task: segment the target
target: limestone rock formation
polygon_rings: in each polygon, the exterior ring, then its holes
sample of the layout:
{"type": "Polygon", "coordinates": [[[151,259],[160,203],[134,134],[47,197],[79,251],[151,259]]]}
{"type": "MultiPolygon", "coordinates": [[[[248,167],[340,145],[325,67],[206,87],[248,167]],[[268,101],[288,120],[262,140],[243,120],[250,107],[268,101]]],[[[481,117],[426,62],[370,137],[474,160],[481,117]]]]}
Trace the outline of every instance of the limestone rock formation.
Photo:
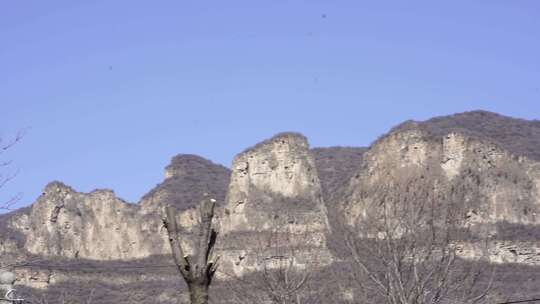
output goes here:
{"type": "MultiPolygon", "coordinates": [[[[423,122],[410,121],[398,126],[367,148],[310,148],[305,137],[294,133],[279,134],[237,155],[230,170],[195,155],[177,155],[166,169],[164,181],[144,196],[138,204],[130,204],[117,197],[109,190],[99,190],[83,194],[59,182],[50,183],[32,206],[0,216],[0,265],[36,259],[44,261],[43,266],[16,269],[19,284],[39,288],[58,286],[84,286],[89,280],[100,285],[101,272],[86,273],[70,270],[84,262],[90,268],[114,268],[121,262],[137,270],[106,274],[118,282],[115,287],[125,283],[140,289],[149,288],[139,281],[152,279],[152,289],[167,285],[171,300],[177,287],[165,284],[176,276],[175,269],[144,267],[172,261],[165,231],[161,227],[161,207],[171,203],[180,211],[178,217],[188,252],[198,217],[196,207],[204,192],[216,199],[219,205],[215,221],[220,231],[218,247],[223,260],[219,272],[242,276],[259,268],[261,259],[293,257],[297,267],[309,267],[313,261],[322,266],[339,260],[328,249],[331,239],[338,239],[341,215],[350,224],[362,220],[383,196],[409,201],[431,198],[461,202],[466,206],[468,224],[480,235],[489,237],[493,245],[489,252],[493,261],[500,263],[520,263],[523,268],[540,263],[540,122],[514,119],[483,111],[478,111],[436,118],[423,122]],[[47,266],[52,261],[71,265],[69,270],[61,271],[47,266]],[[294,247],[294,253],[286,250],[287,246],[294,247]]],[[[467,243],[461,249],[462,256],[475,257],[478,253],[477,244],[467,243]]]]}
{"type": "MultiPolygon", "coordinates": [[[[540,123],[517,120],[486,112],[471,112],[448,117],[437,118],[424,122],[409,122],[395,128],[387,135],[376,141],[364,155],[361,167],[341,194],[341,209],[348,222],[353,223],[363,218],[371,208],[375,208],[383,196],[409,203],[419,200],[426,200],[435,197],[440,200],[457,201],[463,202],[468,211],[469,223],[479,231],[483,231],[490,239],[508,243],[513,237],[498,235],[498,224],[540,226],[540,164],[537,151],[528,147],[540,147],[540,123]],[[534,138],[521,137],[521,131],[530,133],[534,138]],[[513,141],[510,134],[515,134],[513,141]]],[[[533,246],[531,250],[520,250],[537,256],[536,258],[524,257],[518,260],[531,262],[538,260],[539,250],[533,246]]],[[[528,244],[532,245],[539,240],[530,239],[528,244]]],[[[498,257],[508,254],[497,250],[498,257]]],[[[497,247],[505,251],[507,245],[497,247]]],[[[494,260],[498,260],[493,253],[494,260]]]]}
{"type": "Polygon", "coordinates": [[[47,185],[42,195],[32,206],[28,214],[24,214],[15,218],[11,225],[25,236],[24,249],[30,254],[48,257],[55,256],[70,258],[78,258],[102,260],[129,259],[146,257],[153,254],[162,254],[165,249],[165,243],[162,239],[158,230],[159,226],[159,218],[148,217],[144,218],[139,214],[137,205],[130,204],[116,197],[111,190],[96,190],[88,194],[76,192],[71,188],[59,182],[53,182],[47,185]]]}
{"type": "MultiPolygon", "coordinates": [[[[98,190],[88,193],[81,193],[60,182],[50,182],[36,202],[29,207],[8,214],[0,215],[0,251],[2,255],[0,266],[15,263],[46,259],[63,261],[59,264],[71,261],[137,261],[169,254],[170,249],[161,222],[161,208],[168,203],[174,205],[179,210],[178,219],[183,233],[185,246],[190,251],[192,247],[192,231],[197,225],[197,211],[195,207],[204,192],[223,201],[230,174],[228,169],[197,156],[191,155],[177,155],[166,169],[165,180],[143,197],[139,204],[128,203],[119,198],[110,190],[98,190]]],[[[34,266],[30,268],[17,268],[19,284],[41,289],[53,284],[61,283],[67,279],[67,275],[41,266],[34,266]]]]}
{"type": "Polygon", "coordinates": [[[306,250],[299,250],[294,258],[298,264],[306,263],[307,255],[317,256],[323,264],[331,259],[326,247],[326,235],[330,230],[320,184],[314,160],[305,137],[295,133],[281,133],[248,149],[236,156],[233,162],[231,181],[221,224],[222,240],[222,247],[227,258],[222,270],[241,274],[247,269],[256,269],[257,254],[265,256],[269,254],[250,251],[250,249],[270,250],[271,244],[264,249],[259,248],[261,243],[269,243],[272,234],[287,235],[287,245],[302,247],[306,250]],[[314,248],[316,253],[311,252],[314,248]]]}
{"type": "Polygon", "coordinates": [[[139,204],[131,204],[117,198],[111,190],[96,190],[90,193],[78,192],[60,182],[52,182],[45,187],[43,193],[31,207],[24,211],[2,216],[0,226],[5,227],[2,231],[0,247],[4,252],[15,252],[16,247],[32,255],[103,260],[134,259],[167,253],[168,248],[163,231],[160,231],[161,221],[160,208],[167,204],[172,204],[182,211],[180,222],[188,229],[195,224],[194,208],[205,192],[223,202],[225,196],[229,175],[228,169],[197,156],[189,155],[180,155],[175,157],[166,169],[166,178],[162,183],[145,195],[139,204]]]}

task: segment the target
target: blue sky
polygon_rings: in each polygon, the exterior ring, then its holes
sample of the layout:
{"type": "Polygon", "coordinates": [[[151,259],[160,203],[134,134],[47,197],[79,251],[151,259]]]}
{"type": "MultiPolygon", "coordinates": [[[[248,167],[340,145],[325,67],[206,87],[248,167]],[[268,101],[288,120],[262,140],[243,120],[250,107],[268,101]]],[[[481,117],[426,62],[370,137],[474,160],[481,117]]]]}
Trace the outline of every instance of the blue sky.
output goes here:
{"type": "Polygon", "coordinates": [[[3,157],[14,161],[11,170],[19,170],[17,178],[0,192],[0,200],[20,191],[24,195],[19,206],[31,203],[49,180],[60,180],[80,191],[90,191],[96,188],[112,188],[122,198],[134,202],[163,178],[163,168],[176,153],[194,153],[228,166],[234,155],[243,149],[280,131],[297,131],[306,135],[313,146],[365,146],[393,126],[407,119],[423,120],[435,116],[476,109],[488,110],[511,116],[532,119],[540,119],[540,1],[332,1],[328,0],[292,1],[27,1],[1,1],[0,9],[0,134],[6,138],[23,128],[30,128],[22,142],[3,157]]]}

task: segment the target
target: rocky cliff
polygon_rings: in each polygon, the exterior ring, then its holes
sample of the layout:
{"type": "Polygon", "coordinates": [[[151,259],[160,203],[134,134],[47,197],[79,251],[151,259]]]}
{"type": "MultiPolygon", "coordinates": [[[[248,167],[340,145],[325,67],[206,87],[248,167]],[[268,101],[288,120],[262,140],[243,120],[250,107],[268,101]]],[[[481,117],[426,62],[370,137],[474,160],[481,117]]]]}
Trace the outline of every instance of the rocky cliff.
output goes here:
{"type": "MultiPolygon", "coordinates": [[[[177,206],[187,248],[197,225],[197,211],[195,207],[205,192],[218,200],[219,207],[216,223],[220,229],[219,251],[222,256],[222,271],[228,275],[244,276],[260,268],[260,259],[270,257],[279,259],[292,254],[284,248],[294,248],[295,265],[305,267],[314,261],[322,266],[338,261],[341,220],[348,224],[361,221],[382,197],[411,201],[437,198],[444,201],[461,202],[465,205],[468,223],[491,241],[490,253],[492,260],[501,263],[519,263],[527,267],[540,264],[540,122],[515,119],[483,111],[477,111],[436,118],[422,122],[408,121],[394,128],[367,148],[310,148],[306,138],[297,133],[281,133],[235,156],[231,170],[194,155],[177,155],[166,169],[164,181],[146,194],[138,204],[130,204],[117,197],[109,190],[97,190],[90,193],[80,193],[59,182],[49,183],[33,206],[0,216],[0,250],[3,264],[39,259],[42,264],[28,268],[18,268],[19,283],[38,288],[53,286],[83,286],[87,284],[102,284],[99,274],[105,273],[116,281],[143,290],[145,285],[137,285],[140,280],[151,280],[152,291],[159,285],[173,293],[180,283],[166,283],[177,278],[168,255],[170,251],[161,223],[161,209],[166,203],[177,206]],[[57,265],[71,265],[64,269],[49,266],[53,262],[57,265]],[[123,267],[140,270],[126,271],[112,271],[123,267]],[[86,274],[85,268],[95,271],[86,274]]],[[[473,257],[477,254],[477,244],[469,243],[463,246],[462,256],[473,257]]],[[[117,285],[108,285],[108,293],[116,292],[117,285]]],[[[169,295],[164,303],[175,298],[169,295]]]]}
{"type": "MultiPolygon", "coordinates": [[[[326,234],[329,230],[328,219],[314,158],[305,137],[298,134],[287,133],[278,135],[253,147],[238,155],[233,162],[233,172],[226,168],[194,155],[177,155],[165,170],[165,179],[141,199],[140,204],[131,204],[117,198],[111,190],[96,190],[90,193],[78,192],[60,182],[53,182],[46,186],[40,198],[30,207],[24,211],[2,216],[0,222],[5,229],[2,234],[2,244],[3,258],[12,253],[11,261],[22,261],[36,258],[68,261],[136,261],[169,254],[170,249],[161,225],[161,208],[168,203],[176,206],[179,211],[179,221],[185,237],[185,245],[189,251],[193,229],[197,229],[197,205],[205,192],[215,198],[224,206],[219,208],[217,217],[225,242],[221,242],[223,269],[232,269],[238,274],[255,269],[254,251],[263,241],[283,227],[287,227],[287,231],[278,231],[282,235],[288,234],[288,242],[295,238],[299,246],[305,247],[297,262],[306,261],[316,255],[327,264],[331,258],[326,246],[326,234]],[[243,260],[247,256],[245,262],[237,263],[239,259],[243,260]]],[[[19,270],[20,282],[35,287],[43,288],[52,283],[60,283],[66,275],[36,266],[33,271],[19,270]]]]}
{"type": "Polygon", "coordinates": [[[300,248],[293,257],[296,264],[305,264],[316,257],[319,263],[327,263],[332,259],[326,247],[326,236],[330,229],[321,187],[314,160],[305,137],[295,133],[282,133],[264,141],[236,156],[233,162],[231,181],[221,221],[221,229],[222,235],[221,246],[227,261],[221,270],[239,275],[250,269],[254,269],[261,263],[257,259],[263,256],[270,256],[276,254],[270,252],[286,245],[300,248]],[[268,244],[261,248],[260,244],[268,244]]]}
{"type": "MultiPolygon", "coordinates": [[[[161,226],[161,207],[167,204],[173,204],[179,211],[179,221],[184,233],[188,236],[185,240],[185,246],[190,249],[191,231],[196,225],[197,214],[195,208],[204,192],[224,201],[230,173],[228,169],[197,156],[191,155],[179,155],[174,157],[165,170],[165,179],[142,198],[139,204],[128,203],[119,198],[110,190],[98,190],[88,193],[81,193],[60,182],[50,182],[36,202],[29,207],[0,216],[0,249],[2,253],[2,264],[22,263],[30,261],[42,261],[39,265],[28,268],[18,268],[19,283],[36,288],[46,288],[49,284],[64,282],[69,276],[64,270],[51,269],[43,260],[56,261],[55,264],[70,264],[69,269],[78,269],[77,263],[85,263],[93,261],[108,261],[111,265],[123,261],[132,261],[137,264],[156,256],[167,255],[170,250],[165,233],[161,226]]],[[[116,278],[121,281],[133,281],[136,277],[124,275],[116,278]]]]}
{"type": "Polygon", "coordinates": [[[160,254],[166,249],[158,231],[159,225],[159,218],[141,216],[137,205],[130,204],[116,197],[111,190],[96,190],[88,194],[76,192],[71,188],[59,182],[52,182],[46,186],[41,196],[32,206],[28,213],[15,217],[10,226],[24,235],[24,250],[33,255],[46,256],[59,256],[67,258],[79,258],[101,260],[130,259],[146,257],[155,254],[160,254]]]}
{"type": "MultiPolygon", "coordinates": [[[[407,203],[435,198],[442,201],[462,202],[467,210],[468,222],[477,229],[484,232],[493,241],[492,258],[497,261],[540,263],[540,249],[538,236],[532,236],[528,239],[512,245],[512,240],[520,236],[502,232],[501,227],[520,226],[524,231],[537,228],[540,223],[540,166],[538,155],[540,124],[535,121],[531,122],[514,119],[487,112],[471,112],[419,122],[410,121],[393,129],[390,133],[377,140],[363,156],[362,166],[341,193],[340,207],[344,216],[350,224],[362,219],[383,199],[394,199],[407,203]]],[[[467,256],[476,255],[470,246],[463,254],[467,256]]]]}

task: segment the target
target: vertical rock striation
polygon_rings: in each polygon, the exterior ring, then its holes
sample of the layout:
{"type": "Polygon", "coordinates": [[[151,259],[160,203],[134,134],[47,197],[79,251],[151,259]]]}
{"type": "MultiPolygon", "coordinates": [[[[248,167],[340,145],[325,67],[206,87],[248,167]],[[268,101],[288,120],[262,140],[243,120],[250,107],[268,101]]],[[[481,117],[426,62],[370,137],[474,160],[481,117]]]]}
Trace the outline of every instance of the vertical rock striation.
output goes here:
{"type": "Polygon", "coordinates": [[[222,238],[222,249],[226,258],[222,270],[232,272],[238,275],[248,270],[255,270],[261,256],[268,256],[270,252],[255,252],[255,250],[268,251],[279,245],[269,245],[271,236],[280,235],[287,240],[287,246],[302,247],[293,258],[297,264],[306,264],[310,254],[313,260],[318,259],[323,263],[328,262],[331,258],[326,248],[326,235],[329,231],[327,213],[322,196],[322,192],[313,157],[310,152],[307,140],[304,136],[294,133],[282,133],[264,141],[236,156],[233,162],[231,181],[221,224],[222,238]]]}
{"type": "Polygon", "coordinates": [[[164,252],[165,244],[159,232],[159,218],[148,217],[143,219],[139,214],[139,209],[137,205],[129,204],[116,197],[111,190],[96,190],[88,194],[76,192],[71,188],[59,182],[53,182],[47,185],[42,195],[32,206],[29,213],[16,217],[11,225],[25,236],[24,248],[29,254],[48,257],[55,256],[67,258],[77,258],[101,260],[112,260],[141,258],[164,252]]]}
{"type": "MultiPolygon", "coordinates": [[[[163,263],[163,255],[170,255],[165,232],[161,228],[161,207],[172,203],[180,212],[177,217],[187,252],[193,247],[193,233],[197,227],[197,205],[205,192],[217,200],[216,223],[220,231],[218,247],[223,260],[217,276],[243,275],[261,268],[261,260],[270,259],[293,258],[295,267],[310,267],[313,263],[325,265],[336,260],[328,250],[330,239],[337,240],[343,218],[349,225],[364,219],[383,197],[410,203],[419,200],[434,199],[465,204],[468,224],[479,236],[486,237],[491,241],[490,254],[494,262],[540,265],[540,122],[514,119],[483,111],[478,111],[431,119],[425,122],[407,122],[393,129],[368,148],[320,148],[310,150],[305,136],[293,133],[279,134],[235,156],[231,170],[194,155],[177,155],[166,169],[164,181],[146,194],[138,204],[130,204],[118,198],[109,190],[99,190],[83,194],[59,182],[50,183],[33,206],[0,216],[0,265],[37,258],[43,261],[43,267],[17,269],[20,284],[41,288],[75,279],[85,283],[91,274],[58,271],[45,267],[51,261],[75,266],[82,263],[113,266],[121,262],[130,266],[163,263]]],[[[117,282],[133,283],[147,276],[144,269],[136,275],[118,273],[117,282]]],[[[479,244],[463,244],[461,255],[467,257],[479,255],[479,244]]],[[[156,269],[152,275],[155,280],[168,281],[156,269]]],[[[91,280],[99,281],[99,273],[94,273],[91,280]]]]}
{"type": "MultiPolygon", "coordinates": [[[[497,249],[492,252],[493,260],[500,261],[502,256],[515,256],[504,251],[517,250],[508,243],[520,236],[504,234],[502,226],[520,226],[524,232],[540,225],[540,166],[535,151],[520,147],[534,145],[538,138],[532,138],[530,143],[518,143],[520,129],[540,135],[540,125],[485,112],[473,112],[422,122],[409,122],[395,128],[387,135],[376,141],[364,155],[361,168],[341,193],[340,208],[349,225],[370,215],[370,208],[376,208],[381,199],[399,200],[405,204],[420,200],[436,200],[461,203],[465,206],[469,225],[484,237],[490,238],[497,249]],[[506,132],[516,132],[516,142],[509,140],[506,132]],[[487,127],[497,125],[502,135],[496,135],[497,130],[487,127]],[[470,123],[471,116],[475,117],[476,125],[470,123]]],[[[540,248],[537,236],[519,242],[519,247],[530,246],[516,251],[530,253],[516,256],[515,262],[540,264],[540,248]]],[[[475,256],[472,244],[462,251],[464,256],[475,256]]]]}

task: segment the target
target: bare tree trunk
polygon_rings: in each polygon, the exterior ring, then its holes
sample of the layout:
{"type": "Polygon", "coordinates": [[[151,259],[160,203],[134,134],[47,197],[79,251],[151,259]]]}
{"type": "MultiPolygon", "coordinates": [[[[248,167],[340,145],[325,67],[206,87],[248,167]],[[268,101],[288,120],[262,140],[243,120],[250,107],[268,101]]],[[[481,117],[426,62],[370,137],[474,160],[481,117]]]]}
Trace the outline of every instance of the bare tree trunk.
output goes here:
{"type": "Polygon", "coordinates": [[[174,207],[170,206],[166,207],[166,217],[164,220],[164,225],[167,230],[174,260],[180,273],[188,286],[190,295],[191,304],[207,304],[209,298],[208,293],[210,284],[217,269],[217,262],[219,257],[213,260],[213,251],[217,235],[217,233],[212,227],[212,221],[214,214],[215,200],[206,198],[201,203],[199,208],[201,217],[197,243],[194,256],[186,254],[182,246],[176,218],[176,211],[174,207]]]}
{"type": "Polygon", "coordinates": [[[209,284],[207,284],[203,282],[191,282],[193,283],[188,283],[188,285],[190,296],[190,300],[192,304],[204,304],[208,303],[209,295],[209,284]]]}

